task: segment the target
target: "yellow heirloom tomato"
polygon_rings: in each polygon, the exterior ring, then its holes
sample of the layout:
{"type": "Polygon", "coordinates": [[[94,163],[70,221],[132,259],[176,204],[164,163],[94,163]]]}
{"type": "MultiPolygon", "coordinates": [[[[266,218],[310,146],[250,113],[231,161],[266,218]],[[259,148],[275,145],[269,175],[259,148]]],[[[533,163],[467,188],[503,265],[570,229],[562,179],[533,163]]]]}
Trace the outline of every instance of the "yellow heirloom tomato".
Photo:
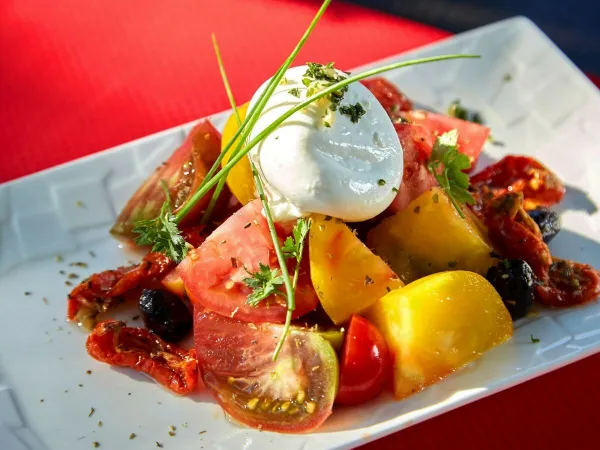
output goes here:
{"type": "Polygon", "coordinates": [[[464,271],[452,271],[439,273],[425,277],[387,294],[363,314],[376,325],[385,337],[392,355],[394,370],[394,391],[396,398],[402,399],[442,379],[451,373],[478,358],[487,350],[506,341],[511,337],[513,329],[511,317],[494,287],[484,278],[476,273],[464,271]]]}
{"type": "MultiPolygon", "coordinates": [[[[231,170],[226,180],[227,185],[235,197],[244,205],[248,203],[256,198],[253,177],[248,158],[246,156],[235,165],[231,170]]],[[[236,117],[233,113],[227,121],[223,131],[221,145],[222,151],[232,139],[239,127],[236,117]]],[[[242,122],[245,118],[249,103],[246,103],[238,107],[238,113],[242,122]]],[[[237,143],[237,141],[230,149],[224,157],[222,161],[222,168],[228,162],[237,143]]]]}
{"type": "Polygon", "coordinates": [[[337,324],[345,322],[354,314],[359,313],[367,308],[388,292],[404,285],[389,267],[377,256],[370,251],[341,220],[315,214],[309,235],[309,251],[311,278],[320,301],[326,313],[337,324]]]}
{"type": "Polygon", "coordinates": [[[405,284],[430,274],[448,270],[466,270],[485,275],[489,267],[495,264],[495,259],[491,256],[492,248],[488,240],[485,229],[469,211],[465,210],[466,217],[462,219],[444,191],[436,187],[422,194],[401,211],[381,223],[370,232],[367,239],[367,244],[375,253],[383,258],[398,275],[405,284]]]}

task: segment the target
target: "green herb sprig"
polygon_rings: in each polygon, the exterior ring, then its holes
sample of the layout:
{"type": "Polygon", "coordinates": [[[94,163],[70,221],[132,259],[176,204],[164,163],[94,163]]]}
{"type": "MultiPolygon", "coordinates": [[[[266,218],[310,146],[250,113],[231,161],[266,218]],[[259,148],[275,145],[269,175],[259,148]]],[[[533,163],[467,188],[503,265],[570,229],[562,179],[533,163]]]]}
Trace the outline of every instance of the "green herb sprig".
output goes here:
{"type": "Polygon", "coordinates": [[[246,303],[257,308],[258,304],[272,295],[279,295],[286,296],[285,292],[280,291],[280,287],[284,285],[284,279],[279,268],[272,269],[267,265],[259,262],[259,271],[252,273],[246,270],[250,277],[244,278],[243,282],[254,291],[247,297],[246,303]]]}
{"type": "Polygon", "coordinates": [[[181,262],[185,257],[188,251],[188,247],[177,226],[177,221],[176,216],[172,214],[172,209],[169,191],[164,180],[161,180],[161,186],[165,194],[166,199],[162,206],[159,214],[156,218],[148,220],[144,220],[136,222],[133,232],[138,234],[136,240],[136,244],[142,246],[147,246],[152,245],[152,252],[162,252],[177,263],[181,262]]]}
{"type": "Polygon", "coordinates": [[[471,165],[467,156],[459,152],[457,146],[458,134],[457,130],[452,130],[437,137],[428,164],[428,169],[434,176],[442,188],[446,193],[462,219],[466,218],[462,207],[463,204],[474,204],[474,199],[468,190],[469,186],[469,176],[462,170],[469,169],[471,165]]]}
{"type": "MultiPolygon", "coordinates": [[[[252,277],[242,280],[254,291],[248,296],[247,303],[256,306],[263,300],[274,294],[285,295],[287,303],[287,311],[284,329],[273,355],[273,361],[277,358],[289,331],[293,312],[295,308],[295,292],[298,268],[297,266],[293,283],[290,278],[286,263],[286,257],[280,245],[270,207],[266,198],[261,180],[254,164],[250,160],[250,165],[259,196],[264,210],[280,269],[271,269],[266,265],[259,263],[259,272],[254,273],[252,277]],[[285,285],[285,294],[279,289],[281,285],[285,285]]],[[[213,34],[213,42],[219,65],[223,83],[237,122],[241,127],[241,122],[235,100],[220,55],[216,38],[213,34]]],[[[294,240],[297,236],[295,230],[294,240]]]]}
{"type": "MultiPolygon", "coordinates": [[[[187,247],[178,229],[177,225],[212,188],[221,184],[221,189],[229,171],[247,155],[249,151],[257,145],[287,119],[297,112],[317,101],[342,90],[350,84],[388,71],[414,65],[446,60],[468,58],[476,58],[480,56],[460,54],[431,57],[395,63],[369,70],[359,74],[349,76],[324,87],[293,107],[270,124],[248,142],[248,138],[266,103],[282,80],[287,70],[310,35],[332,0],[325,0],[301,39],[289,56],[271,79],[253,107],[248,113],[240,125],[209,171],[200,186],[180,209],[173,215],[168,201],[168,197],[158,217],[154,219],[137,222],[134,231],[139,235],[137,241],[140,245],[153,245],[154,250],[163,252],[176,261],[181,261],[187,252],[187,247]],[[226,164],[219,170],[223,157],[231,150],[231,156],[226,164]]],[[[288,303],[288,314],[286,318],[286,335],[291,319],[291,314],[295,307],[293,288],[285,262],[285,258],[278,243],[273,221],[267,204],[265,212],[282,272],[288,303]]],[[[262,184],[255,167],[251,164],[257,189],[264,208],[266,201],[262,184]]],[[[283,343],[283,339],[279,341],[277,353],[283,343]]],[[[212,197],[218,198],[218,188],[212,197]]],[[[206,222],[210,216],[209,212],[203,220],[206,222]]],[[[232,105],[235,111],[235,103],[231,96],[232,105]]],[[[229,96],[231,88],[226,84],[229,96]]]]}

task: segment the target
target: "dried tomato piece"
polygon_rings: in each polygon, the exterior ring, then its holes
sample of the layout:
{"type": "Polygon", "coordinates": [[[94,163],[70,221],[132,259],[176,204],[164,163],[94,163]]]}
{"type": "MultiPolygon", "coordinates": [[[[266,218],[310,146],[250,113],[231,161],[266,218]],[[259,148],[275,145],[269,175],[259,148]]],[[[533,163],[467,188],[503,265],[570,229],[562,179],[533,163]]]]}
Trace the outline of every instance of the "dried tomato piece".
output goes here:
{"type": "MultiPolygon", "coordinates": [[[[483,220],[488,229],[488,235],[496,251],[506,258],[521,259],[529,264],[538,278],[546,279],[548,267],[552,264],[550,252],[541,235],[539,228],[523,208],[523,193],[509,193],[493,200],[486,205],[476,204],[479,209],[477,213],[481,216],[483,210],[483,220]]],[[[482,197],[478,196],[477,200],[482,202],[482,197]]]]}
{"type": "Polygon", "coordinates": [[[587,264],[578,263],[571,261],[554,258],[553,262],[549,268],[548,278],[545,283],[536,287],[538,300],[549,306],[558,307],[566,307],[585,303],[594,299],[600,294],[600,272],[587,264]]]}
{"type": "Polygon", "coordinates": [[[495,198],[509,192],[522,192],[524,196],[524,210],[530,210],[540,206],[549,207],[561,201],[565,192],[565,187],[555,174],[535,159],[527,156],[508,155],[498,162],[487,167],[482,171],[470,177],[471,186],[476,190],[481,190],[485,185],[495,198]]]}
{"type": "Polygon", "coordinates": [[[362,80],[361,83],[366,86],[377,99],[384,108],[392,120],[401,118],[400,111],[409,111],[413,109],[413,104],[392,82],[380,77],[379,77],[362,80]]]}
{"type": "Polygon", "coordinates": [[[145,256],[142,261],[138,264],[105,271],[92,275],[75,287],[68,296],[67,313],[67,320],[75,320],[87,328],[94,326],[95,318],[99,313],[108,310],[113,304],[121,302],[130,294],[136,295],[142,288],[159,288],[161,279],[174,268],[176,264],[164,254],[153,252],[145,256]]]}
{"type": "Polygon", "coordinates": [[[164,341],[157,335],[143,328],[126,327],[124,322],[113,320],[107,320],[99,323],[88,337],[86,344],[88,354],[97,360],[114,366],[131,368],[148,375],[161,385],[180,395],[189,394],[196,389],[198,382],[198,370],[195,349],[186,350],[164,341]]]}

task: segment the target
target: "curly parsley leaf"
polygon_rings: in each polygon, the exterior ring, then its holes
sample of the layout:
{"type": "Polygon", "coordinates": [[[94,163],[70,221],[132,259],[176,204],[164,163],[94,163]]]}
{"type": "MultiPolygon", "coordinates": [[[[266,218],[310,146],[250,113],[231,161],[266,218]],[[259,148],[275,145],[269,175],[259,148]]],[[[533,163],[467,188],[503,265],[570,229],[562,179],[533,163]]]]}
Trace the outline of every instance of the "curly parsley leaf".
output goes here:
{"type": "Polygon", "coordinates": [[[276,294],[285,296],[285,293],[278,288],[284,285],[284,278],[279,268],[272,269],[267,265],[259,263],[259,271],[252,273],[247,271],[251,277],[244,278],[243,282],[254,291],[250,294],[249,294],[246,302],[252,306],[257,307],[260,302],[272,295],[276,294]]]}
{"type": "Polygon", "coordinates": [[[159,215],[153,219],[137,221],[132,231],[138,235],[135,241],[137,245],[144,246],[152,245],[151,251],[163,253],[177,263],[181,262],[186,256],[188,249],[188,245],[182,236],[177,224],[177,218],[172,212],[169,192],[163,180],[161,180],[162,187],[165,194],[166,199],[161,208],[159,215]]]}
{"type": "Polygon", "coordinates": [[[293,228],[292,236],[288,236],[282,247],[282,251],[286,259],[295,258],[297,261],[301,260],[304,246],[304,242],[311,226],[311,219],[299,218],[293,228]]]}
{"type": "Polygon", "coordinates": [[[457,130],[452,130],[437,137],[428,164],[428,169],[434,176],[442,188],[446,193],[461,217],[465,218],[461,205],[468,204],[474,204],[474,200],[471,194],[468,190],[469,186],[469,176],[462,171],[471,167],[470,162],[467,156],[459,152],[457,146],[458,134],[457,130]]]}

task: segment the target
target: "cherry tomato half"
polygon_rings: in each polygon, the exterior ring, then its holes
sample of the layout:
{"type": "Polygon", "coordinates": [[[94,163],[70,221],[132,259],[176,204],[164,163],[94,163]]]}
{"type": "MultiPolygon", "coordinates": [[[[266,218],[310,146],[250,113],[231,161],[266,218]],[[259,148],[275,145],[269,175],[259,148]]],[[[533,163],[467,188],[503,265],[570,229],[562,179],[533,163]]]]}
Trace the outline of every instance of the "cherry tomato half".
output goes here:
{"type": "Polygon", "coordinates": [[[376,327],[366,319],[355,315],[351,319],[343,351],[340,368],[341,372],[340,387],[336,400],[336,404],[349,405],[356,405],[373,399],[381,392],[391,375],[391,359],[388,347],[382,335],[376,327]]]}

